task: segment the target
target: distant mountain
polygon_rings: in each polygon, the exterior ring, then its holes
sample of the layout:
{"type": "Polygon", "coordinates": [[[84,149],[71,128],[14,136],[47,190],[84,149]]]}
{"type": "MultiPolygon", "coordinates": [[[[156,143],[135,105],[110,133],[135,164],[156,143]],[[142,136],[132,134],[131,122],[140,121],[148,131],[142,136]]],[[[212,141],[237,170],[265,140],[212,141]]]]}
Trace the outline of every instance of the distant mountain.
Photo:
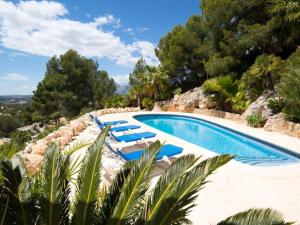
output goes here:
{"type": "Polygon", "coordinates": [[[116,82],[115,81],[116,87],[117,91],[116,89],[116,94],[124,94],[128,93],[129,87],[131,87],[127,84],[128,85],[121,85],[116,82]]]}
{"type": "Polygon", "coordinates": [[[0,103],[9,105],[10,104],[25,104],[31,101],[32,97],[32,95],[3,95],[1,96],[0,97],[0,103]]]}

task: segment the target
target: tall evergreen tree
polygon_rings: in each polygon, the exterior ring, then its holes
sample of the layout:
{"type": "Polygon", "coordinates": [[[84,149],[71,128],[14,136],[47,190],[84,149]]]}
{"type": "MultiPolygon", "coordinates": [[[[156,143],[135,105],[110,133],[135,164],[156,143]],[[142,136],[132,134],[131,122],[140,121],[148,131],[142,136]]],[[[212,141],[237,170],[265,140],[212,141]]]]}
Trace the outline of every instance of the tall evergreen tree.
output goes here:
{"type": "Polygon", "coordinates": [[[76,51],[70,50],[59,57],[54,56],[47,64],[47,70],[45,74],[45,78],[38,85],[33,97],[32,103],[33,113],[33,120],[44,120],[55,119],[64,116],[71,117],[79,114],[81,110],[85,107],[101,106],[104,97],[112,95],[115,91],[116,88],[113,79],[109,78],[107,72],[98,70],[98,64],[92,60],[79,55],[76,51]]]}

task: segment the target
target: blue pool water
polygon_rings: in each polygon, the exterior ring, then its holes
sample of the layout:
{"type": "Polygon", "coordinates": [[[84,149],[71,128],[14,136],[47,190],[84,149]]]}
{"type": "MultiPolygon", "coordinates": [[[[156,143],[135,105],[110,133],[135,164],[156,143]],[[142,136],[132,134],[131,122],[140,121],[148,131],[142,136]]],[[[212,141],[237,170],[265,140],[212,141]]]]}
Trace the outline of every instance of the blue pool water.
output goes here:
{"type": "Polygon", "coordinates": [[[140,115],[133,117],[137,120],[150,126],[167,133],[202,147],[220,154],[231,154],[236,156],[235,159],[246,164],[262,166],[271,166],[295,163],[300,162],[300,155],[279,147],[261,141],[248,136],[204,120],[185,116],[165,115],[151,115],[140,115]]]}

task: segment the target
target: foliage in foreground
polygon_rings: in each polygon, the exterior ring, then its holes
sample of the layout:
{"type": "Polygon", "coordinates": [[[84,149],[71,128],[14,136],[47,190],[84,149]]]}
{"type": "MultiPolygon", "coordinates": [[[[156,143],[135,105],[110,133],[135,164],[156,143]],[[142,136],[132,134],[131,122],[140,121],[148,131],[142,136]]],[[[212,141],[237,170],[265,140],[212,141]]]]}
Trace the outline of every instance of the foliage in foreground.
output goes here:
{"type": "MultiPolygon", "coordinates": [[[[194,206],[198,191],[203,188],[209,175],[233,158],[229,155],[222,155],[200,161],[194,155],[185,155],[178,158],[160,177],[154,188],[149,191],[152,174],[155,164],[155,157],[161,146],[158,141],[149,146],[139,160],[132,163],[126,163],[116,176],[109,187],[102,184],[101,157],[104,143],[108,130],[107,128],[89,148],[80,167],[75,166],[69,154],[62,153],[57,145],[50,145],[45,156],[44,166],[40,173],[32,177],[27,175],[21,161],[17,164],[9,160],[1,160],[2,179],[0,179],[0,225],[31,225],[35,224],[60,225],[126,225],[154,225],[191,224],[187,217],[194,206]],[[76,185],[76,192],[71,196],[71,180],[74,180],[77,172],[76,185]]],[[[280,225],[287,224],[278,212],[268,209],[255,209],[235,215],[218,224],[269,225],[280,225]]]]}
{"type": "Polygon", "coordinates": [[[23,150],[26,145],[26,143],[30,141],[31,139],[31,135],[32,135],[30,131],[22,131],[16,130],[16,131],[12,133],[10,137],[11,139],[9,142],[5,143],[2,145],[0,145],[0,160],[3,158],[7,157],[10,158],[15,154],[20,151],[23,150]]]}

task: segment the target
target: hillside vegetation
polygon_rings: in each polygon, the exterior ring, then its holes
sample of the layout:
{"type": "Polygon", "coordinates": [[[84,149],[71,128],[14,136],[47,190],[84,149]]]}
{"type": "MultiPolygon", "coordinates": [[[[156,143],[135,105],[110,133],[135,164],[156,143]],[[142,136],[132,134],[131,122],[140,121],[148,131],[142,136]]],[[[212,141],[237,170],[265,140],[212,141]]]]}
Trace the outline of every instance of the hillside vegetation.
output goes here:
{"type": "Polygon", "coordinates": [[[236,0],[201,0],[201,15],[192,15],[188,20],[185,26],[178,25],[161,39],[156,50],[156,54],[161,63],[157,68],[146,65],[143,59],[138,62],[130,77],[130,86],[129,97],[136,100],[137,105],[143,106],[143,99],[146,99],[147,105],[152,101],[168,98],[173,92],[179,88],[183,91],[196,87],[202,86],[205,93],[211,96],[212,100],[217,101],[219,110],[242,113],[250,103],[255,100],[265,91],[269,90],[273,92],[273,103],[274,107],[282,109],[289,120],[300,122],[300,51],[298,47],[300,43],[300,3],[296,0],[256,0],[252,1],[236,0]]]}

